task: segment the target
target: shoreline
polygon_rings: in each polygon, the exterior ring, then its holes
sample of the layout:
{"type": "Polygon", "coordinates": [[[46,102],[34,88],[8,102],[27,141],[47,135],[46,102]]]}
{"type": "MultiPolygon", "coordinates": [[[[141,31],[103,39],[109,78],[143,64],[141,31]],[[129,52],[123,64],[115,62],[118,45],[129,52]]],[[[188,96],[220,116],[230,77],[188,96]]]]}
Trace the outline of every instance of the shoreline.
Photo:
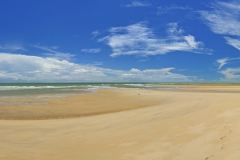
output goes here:
{"type": "Polygon", "coordinates": [[[41,120],[74,118],[83,117],[106,114],[120,112],[148,107],[161,104],[168,98],[163,94],[175,96],[180,94],[193,95],[207,95],[211,96],[213,95],[236,94],[240,93],[240,88],[231,86],[232,87],[210,86],[181,86],[178,88],[143,88],[145,89],[137,88],[116,88],[98,89],[93,91],[77,93],[70,93],[72,92],[61,94],[43,94],[27,96],[0,97],[0,120],[41,120]],[[161,96],[159,97],[160,92],[161,96]],[[107,97],[111,97],[110,99],[107,97]]]}

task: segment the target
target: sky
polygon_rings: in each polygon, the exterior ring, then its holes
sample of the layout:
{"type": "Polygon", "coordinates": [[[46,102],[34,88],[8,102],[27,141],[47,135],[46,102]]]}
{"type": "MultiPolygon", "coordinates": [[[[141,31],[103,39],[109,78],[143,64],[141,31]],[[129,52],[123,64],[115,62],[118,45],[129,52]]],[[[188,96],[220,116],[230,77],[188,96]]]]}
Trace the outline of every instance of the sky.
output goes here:
{"type": "Polygon", "coordinates": [[[0,82],[240,82],[240,0],[229,1],[207,0],[196,1],[182,0],[84,0],[43,0],[39,1],[25,0],[1,0],[0,11],[0,82]]]}

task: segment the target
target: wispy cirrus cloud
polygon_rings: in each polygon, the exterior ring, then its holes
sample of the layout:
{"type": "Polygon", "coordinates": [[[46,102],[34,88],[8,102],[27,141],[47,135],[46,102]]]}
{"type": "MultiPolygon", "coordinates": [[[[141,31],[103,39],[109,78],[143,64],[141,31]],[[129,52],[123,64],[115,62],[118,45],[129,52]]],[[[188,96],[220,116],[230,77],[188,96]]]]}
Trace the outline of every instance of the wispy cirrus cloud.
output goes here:
{"type": "Polygon", "coordinates": [[[37,48],[47,53],[43,53],[47,56],[52,57],[59,59],[65,59],[69,60],[73,58],[75,55],[68,52],[63,52],[58,50],[59,47],[57,46],[50,46],[52,47],[39,45],[34,45],[33,47],[37,48]]]}
{"type": "Polygon", "coordinates": [[[222,69],[225,65],[229,63],[230,59],[228,58],[221,58],[223,59],[219,59],[217,60],[218,68],[218,69],[222,69]]]}
{"type": "Polygon", "coordinates": [[[239,50],[240,50],[240,5],[240,1],[230,1],[226,2],[218,1],[212,5],[212,9],[207,11],[201,11],[200,13],[204,21],[210,28],[214,33],[218,34],[223,35],[226,40],[227,44],[228,44],[239,50]]]}
{"type": "Polygon", "coordinates": [[[80,52],[87,53],[97,53],[101,52],[101,49],[99,48],[85,48],[80,50],[82,51],[80,52]]]}
{"type": "Polygon", "coordinates": [[[111,82],[161,82],[165,82],[191,81],[196,77],[188,76],[184,75],[176,72],[174,68],[170,67],[169,68],[151,69],[140,70],[135,68],[128,70],[119,70],[88,65],[79,64],[71,62],[67,60],[62,60],[50,57],[46,57],[32,56],[20,54],[8,53],[0,53],[0,82],[111,82]]]}
{"type": "Polygon", "coordinates": [[[170,12],[177,11],[190,11],[194,10],[190,7],[186,6],[179,6],[173,5],[171,6],[161,6],[157,7],[157,15],[161,15],[166,14],[170,12]]]}
{"type": "Polygon", "coordinates": [[[133,24],[128,26],[114,27],[109,30],[110,34],[99,40],[105,42],[112,50],[111,56],[114,57],[124,55],[146,56],[161,55],[173,52],[190,52],[195,53],[210,54],[210,50],[206,49],[203,43],[197,40],[193,35],[188,34],[187,35],[183,29],[181,29],[177,23],[169,23],[166,31],[168,35],[161,37],[159,37],[154,34],[153,30],[144,23],[140,22],[140,23],[133,24]]]}
{"type": "Polygon", "coordinates": [[[124,6],[130,8],[137,7],[147,7],[151,6],[151,3],[143,1],[135,0],[132,1],[128,4],[127,4],[124,6]]]}
{"type": "MultiPolygon", "coordinates": [[[[215,1],[217,2],[213,3],[210,10],[202,11],[200,13],[205,23],[209,26],[212,31],[213,32],[217,34],[222,35],[228,45],[230,45],[235,48],[235,49],[240,50],[240,18],[239,20],[240,14],[240,1],[215,1]]],[[[218,67],[219,73],[223,75],[223,80],[228,81],[239,81],[240,79],[240,68],[231,66],[226,67],[226,65],[230,65],[234,62],[240,60],[240,57],[236,57],[232,58],[226,57],[228,58],[222,58],[217,60],[218,67]]]]}
{"type": "Polygon", "coordinates": [[[202,11],[200,12],[202,16],[203,20],[205,20],[206,24],[210,27],[212,31],[218,34],[226,35],[230,35],[234,36],[236,35],[240,35],[240,22],[239,18],[240,10],[240,3],[239,1],[225,2],[218,1],[212,5],[212,9],[208,11],[202,11]]]}
{"type": "Polygon", "coordinates": [[[224,80],[227,81],[238,81],[239,83],[240,77],[240,68],[226,68],[228,69],[221,70],[220,73],[224,76],[224,80]]]}
{"type": "MultiPolygon", "coordinates": [[[[236,38],[226,37],[225,38],[228,44],[239,50],[240,50],[240,40],[236,38]]],[[[239,36],[238,38],[240,38],[239,36]]]]}
{"type": "Polygon", "coordinates": [[[101,35],[101,33],[97,30],[96,30],[92,32],[91,33],[92,38],[95,38],[101,35]]]}
{"type": "Polygon", "coordinates": [[[10,43],[6,43],[4,44],[0,44],[0,50],[5,51],[24,51],[27,49],[21,44],[10,43]]]}
{"type": "Polygon", "coordinates": [[[240,57],[228,58],[230,57],[226,57],[224,58],[218,59],[217,61],[219,73],[220,73],[224,76],[224,80],[231,81],[236,81],[240,80],[240,68],[238,67],[231,67],[225,68],[226,65],[229,65],[233,63],[234,62],[238,62],[240,61],[240,57]]]}
{"type": "Polygon", "coordinates": [[[221,69],[226,65],[234,61],[236,61],[240,60],[240,57],[231,58],[227,57],[219,59],[217,61],[218,67],[218,69],[221,69]]]}

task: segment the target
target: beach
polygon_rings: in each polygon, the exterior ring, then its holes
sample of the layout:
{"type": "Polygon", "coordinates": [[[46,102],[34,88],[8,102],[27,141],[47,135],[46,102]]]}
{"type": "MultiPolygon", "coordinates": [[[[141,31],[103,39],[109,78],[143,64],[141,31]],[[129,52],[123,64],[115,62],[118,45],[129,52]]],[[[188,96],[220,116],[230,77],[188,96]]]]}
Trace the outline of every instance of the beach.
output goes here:
{"type": "Polygon", "coordinates": [[[91,92],[71,94],[67,93],[60,96],[37,95],[23,96],[12,96],[0,97],[0,159],[3,160],[240,160],[240,97],[240,86],[236,85],[185,85],[179,86],[175,85],[158,88],[126,88],[122,87],[118,88],[101,88],[91,92]]]}

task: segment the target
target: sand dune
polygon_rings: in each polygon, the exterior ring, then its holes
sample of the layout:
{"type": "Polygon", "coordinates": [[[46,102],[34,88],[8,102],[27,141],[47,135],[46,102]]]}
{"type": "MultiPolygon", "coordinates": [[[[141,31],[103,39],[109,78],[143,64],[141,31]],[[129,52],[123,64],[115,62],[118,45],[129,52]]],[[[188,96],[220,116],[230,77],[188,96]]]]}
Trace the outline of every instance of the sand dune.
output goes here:
{"type": "Polygon", "coordinates": [[[31,103],[23,110],[21,105],[14,108],[15,113],[5,110],[7,106],[1,107],[0,134],[0,159],[5,160],[240,160],[240,128],[240,104],[239,93],[227,92],[207,92],[189,91],[185,92],[177,91],[156,91],[136,89],[115,89],[113,90],[103,90],[98,92],[85,95],[70,96],[58,99],[52,99],[41,105],[46,108],[41,110],[39,102],[31,103]],[[40,119],[49,118],[45,120],[32,120],[31,119],[40,119]],[[47,111],[51,112],[48,115],[43,113],[47,111]],[[5,120],[7,119],[20,119],[18,120],[5,120]],[[41,111],[41,116],[36,114],[41,111]]]}

